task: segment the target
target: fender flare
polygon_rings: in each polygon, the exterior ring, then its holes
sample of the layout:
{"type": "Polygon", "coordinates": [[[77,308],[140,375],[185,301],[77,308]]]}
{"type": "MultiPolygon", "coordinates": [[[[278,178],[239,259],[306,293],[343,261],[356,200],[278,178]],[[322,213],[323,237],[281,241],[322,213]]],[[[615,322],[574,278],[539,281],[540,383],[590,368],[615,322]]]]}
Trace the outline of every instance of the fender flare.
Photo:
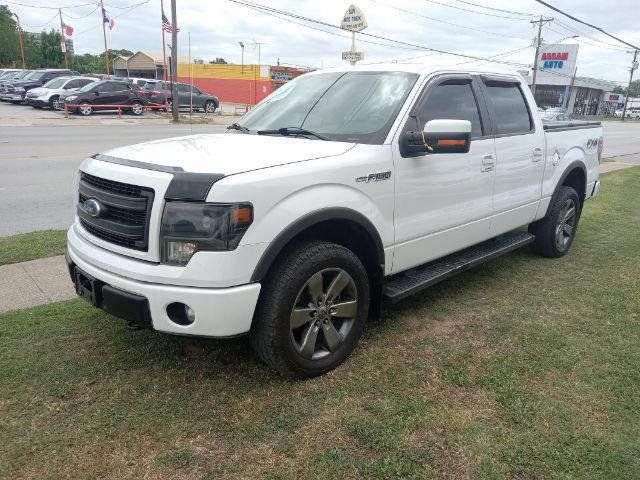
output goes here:
{"type": "MultiPolygon", "coordinates": [[[[585,181],[584,190],[586,196],[587,178],[588,180],[587,170],[585,165],[582,161],[576,160],[568,165],[564,170],[564,171],[556,185],[556,186],[552,195],[550,205],[554,201],[557,196],[560,189],[566,179],[571,172],[577,168],[581,169],[584,175],[585,181]]],[[[585,198],[581,198],[581,202],[583,202],[585,198]]]]}
{"type": "Polygon", "coordinates": [[[278,234],[261,257],[255,268],[251,278],[251,282],[257,282],[263,279],[266,275],[274,261],[288,243],[296,236],[308,228],[322,222],[332,220],[346,220],[354,222],[366,230],[373,241],[375,247],[379,265],[384,265],[385,261],[385,256],[382,241],[378,232],[372,222],[359,212],[347,208],[337,207],[335,208],[327,208],[308,213],[287,226],[288,227],[278,234]]]}

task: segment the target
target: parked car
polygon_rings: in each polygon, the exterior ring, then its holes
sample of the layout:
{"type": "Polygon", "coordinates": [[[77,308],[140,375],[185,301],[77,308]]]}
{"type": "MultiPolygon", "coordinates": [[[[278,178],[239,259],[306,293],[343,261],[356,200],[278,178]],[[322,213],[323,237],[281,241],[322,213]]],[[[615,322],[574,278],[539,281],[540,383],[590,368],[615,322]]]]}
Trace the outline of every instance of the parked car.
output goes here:
{"type": "Polygon", "coordinates": [[[632,108],[634,109],[629,109],[627,112],[627,117],[633,119],[640,119],[640,109],[636,108],[632,108]]]}
{"type": "MultiPolygon", "coordinates": [[[[208,94],[191,85],[183,83],[176,83],[178,90],[179,108],[190,108],[192,103],[195,109],[200,109],[208,113],[214,113],[219,106],[219,99],[214,95],[208,94]]],[[[165,104],[165,88],[168,96],[168,108],[171,112],[174,104],[171,92],[171,82],[158,81],[158,83],[146,85],[145,88],[150,102],[158,104],[165,104]]]]}
{"type": "Polygon", "coordinates": [[[66,75],[77,75],[77,73],[67,69],[41,69],[33,71],[22,79],[12,81],[4,85],[4,90],[2,95],[0,95],[0,100],[7,101],[11,103],[22,103],[26,96],[26,92],[34,88],[40,87],[52,79],[66,75]]]}
{"type": "Polygon", "coordinates": [[[59,77],[51,80],[41,87],[33,89],[27,92],[24,102],[36,108],[48,107],[54,110],[61,110],[65,104],[60,100],[61,96],[65,96],[85,86],[85,85],[99,81],[97,78],[93,78],[80,76],[74,76],[72,77],[59,77]]]}
{"type": "Polygon", "coordinates": [[[26,76],[32,72],[32,70],[20,70],[22,71],[13,72],[5,76],[4,78],[0,79],[0,97],[4,91],[4,86],[14,81],[23,79],[26,76]]]}
{"type": "Polygon", "coordinates": [[[135,84],[142,89],[143,89],[148,85],[152,85],[158,82],[159,82],[159,80],[147,78],[130,77],[125,80],[129,82],[129,83],[133,83],[135,84]]]}
{"type": "Polygon", "coordinates": [[[0,69],[0,81],[4,79],[13,78],[17,73],[23,71],[19,69],[0,69]]]}
{"type": "MultiPolygon", "coordinates": [[[[101,105],[114,105],[131,106],[126,109],[135,115],[142,115],[144,110],[143,105],[148,104],[145,94],[135,85],[125,81],[113,80],[102,80],[104,81],[93,82],[68,95],[61,97],[61,101],[68,105],[79,105],[70,107],[70,110],[85,116],[91,115],[95,109],[101,105]]],[[[98,108],[100,111],[118,109],[115,107],[98,108]]]]}
{"type": "Polygon", "coordinates": [[[542,125],[532,94],[522,76],[491,71],[447,71],[432,66],[380,64],[369,70],[347,67],[309,73],[294,79],[266,98],[224,134],[195,135],[112,149],[83,160],[77,180],[76,221],[68,231],[67,262],[77,293],[92,304],[139,325],[174,334],[225,338],[245,334],[260,358],[283,375],[302,378],[319,375],[341,364],[353,351],[369,317],[376,315],[383,300],[391,304],[479,263],[529,244],[541,257],[562,258],[572,247],[584,202],[598,194],[603,131],[599,122],[542,125]]]}

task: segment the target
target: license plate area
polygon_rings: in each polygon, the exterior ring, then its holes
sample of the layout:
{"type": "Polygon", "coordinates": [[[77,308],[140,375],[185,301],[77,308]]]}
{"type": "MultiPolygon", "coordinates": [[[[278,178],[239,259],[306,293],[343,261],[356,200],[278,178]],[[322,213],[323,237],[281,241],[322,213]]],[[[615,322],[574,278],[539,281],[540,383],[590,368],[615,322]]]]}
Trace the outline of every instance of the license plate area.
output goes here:
{"type": "Polygon", "coordinates": [[[92,305],[99,308],[102,306],[102,282],[84,272],[77,267],[75,267],[75,283],[76,293],[82,298],[92,305]]]}

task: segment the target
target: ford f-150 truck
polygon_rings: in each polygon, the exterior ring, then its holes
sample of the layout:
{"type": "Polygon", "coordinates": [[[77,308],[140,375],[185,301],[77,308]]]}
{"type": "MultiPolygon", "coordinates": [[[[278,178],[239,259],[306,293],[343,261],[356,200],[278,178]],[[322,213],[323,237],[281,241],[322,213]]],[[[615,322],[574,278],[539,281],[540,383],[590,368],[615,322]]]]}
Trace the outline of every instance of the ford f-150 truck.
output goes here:
{"type": "Polygon", "coordinates": [[[602,131],[599,122],[542,123],[529,88],[518,74],[440,69],[423,65],[381,64],[320,71],[303,75],[271,94],[225,133],[187,136],[113,149],[84,160],[78,174],[76,220],[68,232],[67,263],[78,294],[96,306],[129,321],[132,327],[147,326],[166,333],[212,337],[232,337],[246,334],[259,357],[278,372],[291,377],[317,376],[339,365],[353,351],[368,318],[377,316],[383,303],[393,303],[469,267],[529,244],[535,253],[551,258],[564,256],[573,242],[584,202],[598,194],[602,131]]]}

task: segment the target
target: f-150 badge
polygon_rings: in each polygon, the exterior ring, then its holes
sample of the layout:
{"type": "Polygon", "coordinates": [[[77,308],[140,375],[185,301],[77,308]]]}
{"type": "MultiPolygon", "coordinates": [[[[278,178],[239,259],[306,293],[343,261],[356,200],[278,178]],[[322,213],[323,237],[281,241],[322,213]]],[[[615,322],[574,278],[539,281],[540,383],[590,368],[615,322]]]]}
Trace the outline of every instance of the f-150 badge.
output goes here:
{"type": "Polygon", "coordinates": [[[376,181],[387,180],[391,177],[391,171],[381,172],[371,173],[366,176],[357,177],[355,182],[361,182],[368,183],[372,181],[376,181]]]}

